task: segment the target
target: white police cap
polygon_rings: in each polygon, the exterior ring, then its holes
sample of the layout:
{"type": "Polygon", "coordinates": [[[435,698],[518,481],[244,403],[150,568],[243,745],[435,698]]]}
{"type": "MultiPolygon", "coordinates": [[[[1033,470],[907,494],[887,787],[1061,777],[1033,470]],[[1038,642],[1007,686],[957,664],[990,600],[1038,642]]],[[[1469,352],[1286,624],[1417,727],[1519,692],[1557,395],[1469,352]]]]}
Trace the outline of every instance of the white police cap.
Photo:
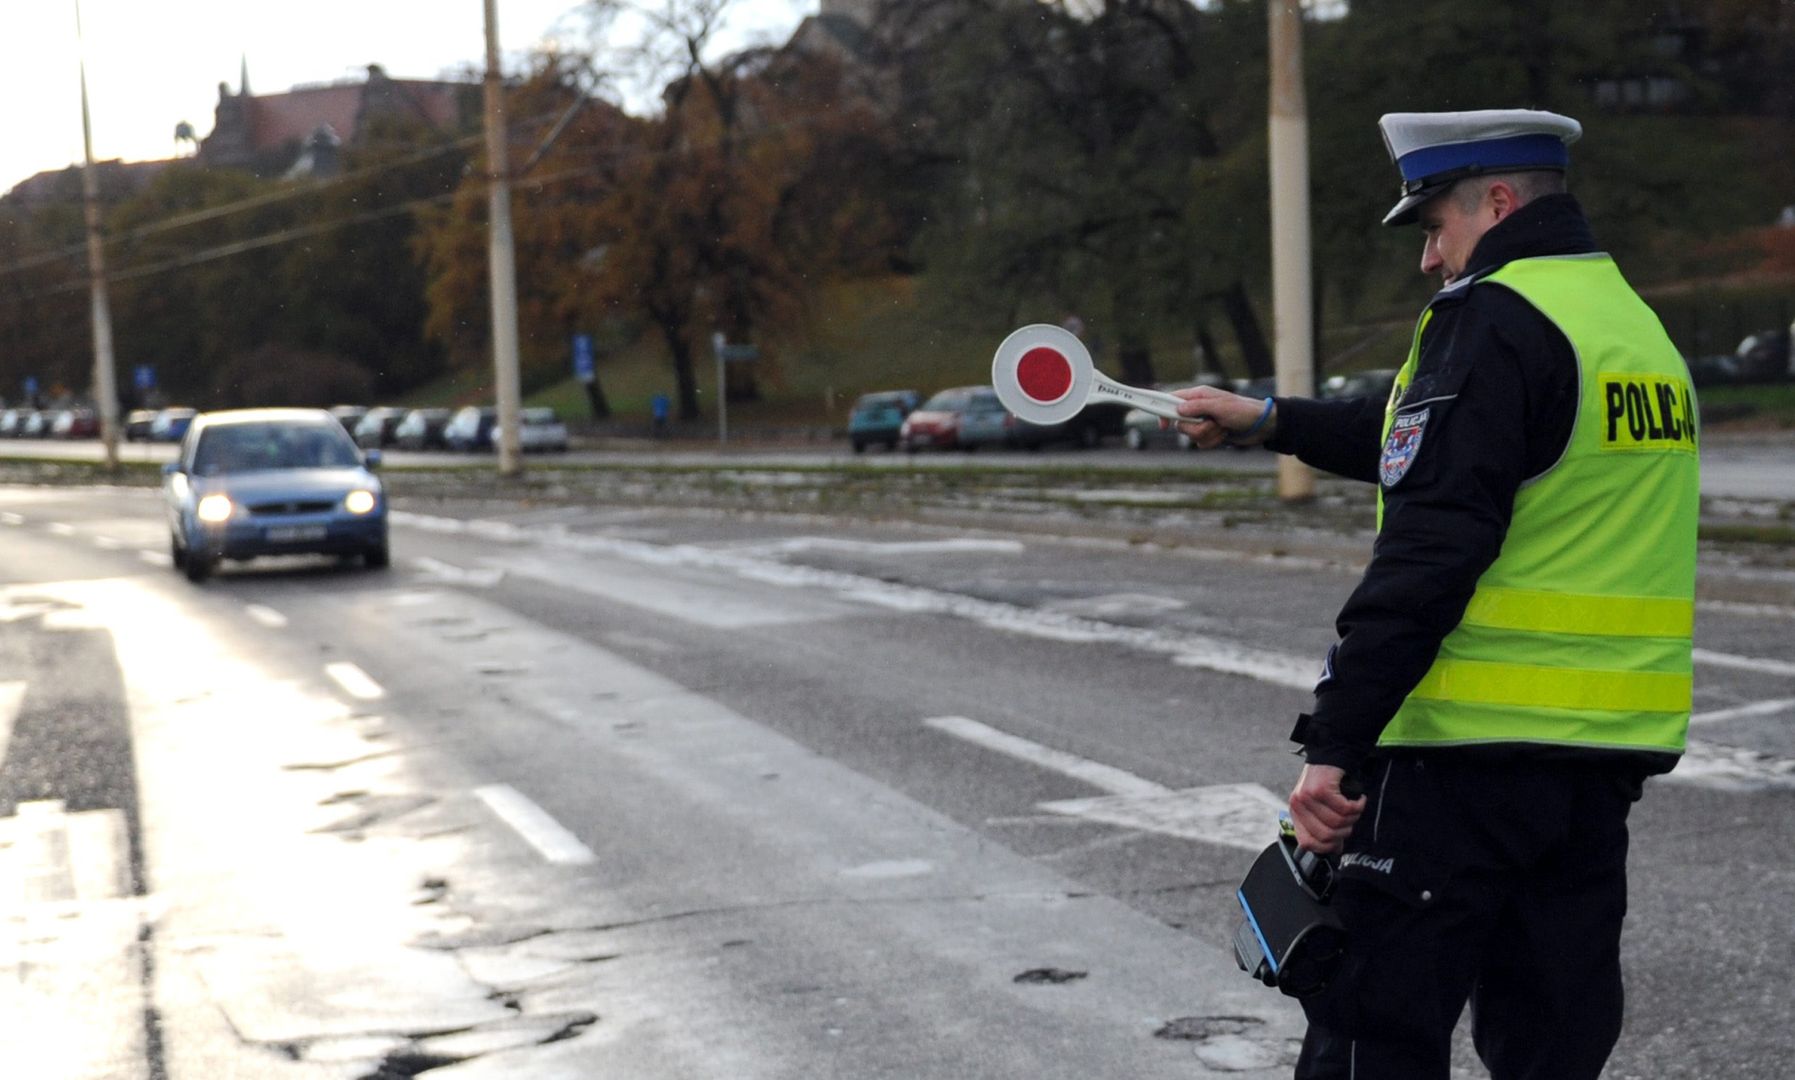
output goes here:
{"type": "Polygon", "coordinates": [[[1538,170],[1566,170],[1569,160],[1567,145],[1581,136],[1581,125],[1574,119],[1551,112],[1515,109],[1424,113],[1390,113],[1380,118],[1379,124],[1387,148],[1403,177],[1402,197],[1383,219],[1384,226],[1413,223],[1420,205],[1460,179],[1484,173],[1538,170]]]}

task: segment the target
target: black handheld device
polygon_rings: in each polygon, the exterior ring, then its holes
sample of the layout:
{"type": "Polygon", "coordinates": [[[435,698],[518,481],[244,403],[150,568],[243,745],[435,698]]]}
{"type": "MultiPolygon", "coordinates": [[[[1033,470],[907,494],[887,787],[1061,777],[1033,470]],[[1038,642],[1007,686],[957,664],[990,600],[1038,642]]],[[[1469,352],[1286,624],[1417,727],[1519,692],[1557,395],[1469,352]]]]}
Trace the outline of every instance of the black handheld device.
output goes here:
{"type": "Polygon", "coordinates": [[[1244,916],[1233,937],[1233,949],[1238,965],[1251,976],[1291,997],[1306,998],[1325,988],[1344,952],[1346,935],[1335,912],[1327,904],[1333,888],[1335,865],[1331,859],[1298,849],[1294,828],[1287,814],[1280,814],[1278,838],[1255,861],[1236,893],[1244,916]]]}

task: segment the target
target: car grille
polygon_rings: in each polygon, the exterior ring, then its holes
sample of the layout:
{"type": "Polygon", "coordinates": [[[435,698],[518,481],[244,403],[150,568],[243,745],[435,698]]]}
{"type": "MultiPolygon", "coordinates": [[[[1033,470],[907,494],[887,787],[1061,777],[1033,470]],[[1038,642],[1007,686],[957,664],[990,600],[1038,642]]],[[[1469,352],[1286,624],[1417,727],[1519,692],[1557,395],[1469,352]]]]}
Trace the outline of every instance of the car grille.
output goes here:
{"type": "Polygon", "coordinates": [[[312,500],[310,501],[284,501],[249,504],[247,508],[252,515],[265,516],[312,514],[328,512],[337,504],[333,501],[325,500],[312,500]]]}

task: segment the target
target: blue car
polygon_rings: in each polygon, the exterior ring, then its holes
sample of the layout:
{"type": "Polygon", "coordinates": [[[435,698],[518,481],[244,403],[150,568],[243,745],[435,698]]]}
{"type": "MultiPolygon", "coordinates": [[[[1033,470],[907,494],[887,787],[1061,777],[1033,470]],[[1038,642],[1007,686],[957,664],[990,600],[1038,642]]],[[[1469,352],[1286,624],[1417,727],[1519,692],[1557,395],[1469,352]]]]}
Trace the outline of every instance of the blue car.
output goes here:
{"type": "Polygon", "coordinates": [[[359,555],[368,568],[389,565],[387,506],[382,484],[370,469],[378,464],[378,450],[363,454],[334,416],[318,409],[246,409],[204,413],[195,417],[182,442],[177,459],[164,468],[164,492],[174,565],[195,583],[206,580],[221,559],[246,560],[259,556],[301,554],[359,555]]]}
{"type": "Polygon", "coordinates": [[[919,393],[913,390],[897,390],[865,394],[856,400],[849,417],[848,432],[853,451],[861,454],[869,444],[882,443],[890,450],[897,447],[903,421],[917,406],[921,399],[919,393]]]}

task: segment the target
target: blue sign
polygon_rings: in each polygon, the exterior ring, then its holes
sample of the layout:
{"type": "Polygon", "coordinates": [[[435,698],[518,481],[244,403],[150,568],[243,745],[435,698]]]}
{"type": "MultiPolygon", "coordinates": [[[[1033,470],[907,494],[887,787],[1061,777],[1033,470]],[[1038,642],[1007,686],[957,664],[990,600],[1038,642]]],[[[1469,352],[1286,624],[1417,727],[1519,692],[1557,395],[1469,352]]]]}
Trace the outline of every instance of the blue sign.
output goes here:
{"type": "Polygon", "coordinates": [[[156,386],[156,374],[154,366],[149,364],[137,364],[134,369],[134,386],[141,391],[146,391],[152,389],[156,386]]]}
{"type": "Polygon", "coordinates": [[[595,377],[593,345],[591,336],[586,334],[578,334],[573,337],[573,370],[577,378],[585,382],[593,382],[595,377]]]}
{"type": "Polygon", "coordinates": [[[28,397],[33,397],[39,392],[39,384],[38,379],[34,376],[26,376],[23,381],[23,388],[24,394],[28,397]]]}

